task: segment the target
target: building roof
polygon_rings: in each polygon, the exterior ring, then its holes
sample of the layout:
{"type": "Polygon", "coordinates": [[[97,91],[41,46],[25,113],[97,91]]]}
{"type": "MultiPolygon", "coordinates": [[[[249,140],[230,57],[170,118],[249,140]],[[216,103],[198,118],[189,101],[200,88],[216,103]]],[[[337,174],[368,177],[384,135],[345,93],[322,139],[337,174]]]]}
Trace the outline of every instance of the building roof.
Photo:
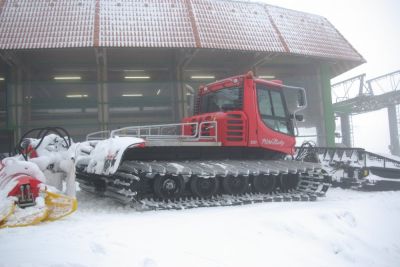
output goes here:
{"type": "Polygon", "coordinates": [[[335,28],[326,18],[311,14],[259,3],[223,0],[47,0],[0,0],[0,49],[72,48],[77,47],[130,47],[207,48],[294,54],[302,56],[343,60],[360,63],[364,62],[363,58],[335,28]]]}

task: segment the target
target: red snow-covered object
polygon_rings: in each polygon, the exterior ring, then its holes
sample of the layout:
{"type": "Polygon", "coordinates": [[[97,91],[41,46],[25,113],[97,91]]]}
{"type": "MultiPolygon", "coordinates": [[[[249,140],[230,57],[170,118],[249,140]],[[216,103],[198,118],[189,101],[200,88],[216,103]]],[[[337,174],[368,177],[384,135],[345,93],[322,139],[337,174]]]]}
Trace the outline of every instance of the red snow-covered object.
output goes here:
{"type": "Polygon", "coordinates": [[[17,197],[19,206],[24,207],[30,206],[35,204],[35,200],[39,195],[39,184],[41,184],[41,181],[31,176],[20,174],[15,177],[17,183],[13,189],[12,188],[8,195],[10,197],[17,197]]]}
{"type": "Polygon", "coordinates": [[[70,214],[75,211],[77,207],[77,203],[73,186],[75,186],[75,170],[73,161],[70,150],[71,142],[68,134],[66,138],[57,134],[51,134],[51,131],[56,132],[57,128],[45,128],[43,129],[34,129],[27,133],[39,132],[37,138],[22,138],[17,148],[19,154],[13,157],[6,158],[0,161],[0,228],[33,225],[45,220],[50,221],[56,220],[70,214]],[[68,191],[64,192],[62,183],[66,184],[68,191]]]}
{"type": "Polygon", "coordinates": [[[39,185],[45,181],[45,177],[41,170],[39,169],[37,165],[31,162],[19,160],[18,158],[6,158],[0,162],[0,197],[17,197],[18,201],[17,200],[18,205],[20,200],[26,204],[22,206],[29,205],[29,201],[30,199],[33,205],[35,198],[39,196],[39,185]]]}
{"type": "Polygon", "coordinates": [[[43,176],[39,169],[33,164],[28,162],[22,162],[15,159],[5,159],[4,162],[0,160],[0,191],[3,195],[7,194],[7,197],[15,197],[17,203],[20,207],[24,207],[31,206],[35,205],[35,200],[39,195],[39,186],[42,182],[43,176]],[[40,179],[36,178],[37,175],[40,179]]]}

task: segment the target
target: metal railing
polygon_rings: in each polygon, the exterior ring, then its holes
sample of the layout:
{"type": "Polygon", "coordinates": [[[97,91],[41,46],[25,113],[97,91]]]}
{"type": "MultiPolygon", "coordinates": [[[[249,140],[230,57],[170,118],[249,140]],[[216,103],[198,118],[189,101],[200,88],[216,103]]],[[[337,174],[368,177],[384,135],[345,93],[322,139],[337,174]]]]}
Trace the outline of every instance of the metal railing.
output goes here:
{"type": "Polygon", "coordinates": [[[111,131],[100,131],[88,134],[86,137],[86,141],[95,140],[103,140],[109,138],[113,138],[117,136],[122,137],[136,137],[154,141],[161,140],[190,141],[194,141],[205,140],[213,142],[217,142],[217,138],[218,126],[216,121],[204,121],[202,122],[181,123],[171,124],[152,125],[140,126],[135,126],[125,127],[111,131]]]}
{"type": "Polygon", "coordinates": [[[108,130],[104,131],[99,131],[91,133],[90,132],[87,136],[86,134],[86,141],[101,140],[108,139],[110,137],[110,133],[112,133],[108,130]]]}
{"type": "Polygon", "coordinates": [[[332,97],[335,101],[335,103],[358,97],[363,96],[375,96],[383,94],[400,90],[400,70],[398,70],[393,72],[373,78],[374,79],[365,80],[367,74],[362,74],[340,82],[331,85],[332,97]]]}

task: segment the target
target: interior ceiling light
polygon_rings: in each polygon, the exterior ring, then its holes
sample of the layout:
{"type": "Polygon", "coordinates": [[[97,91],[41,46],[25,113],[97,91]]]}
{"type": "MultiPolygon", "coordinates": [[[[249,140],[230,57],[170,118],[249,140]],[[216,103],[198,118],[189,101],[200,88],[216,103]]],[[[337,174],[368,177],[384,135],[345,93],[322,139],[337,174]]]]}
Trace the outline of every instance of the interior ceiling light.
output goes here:
{"type": "Polygon", "coordinates": [[[161,89],[158,89],[156,93],[156,95],[159,95],[161,93],[161,89]]]}
{"type": "Polygon", "coordinates": [[[81,80],[81,77],[79,76],[56,76],[55,75],[54,80],[81,80]]]}
{"type": "Polygon", "coordinates": [[[142,94],[124,94],[121,96],[126,97],[141,97],[144,95],[142,94]]]}
{"type": "Polygon", "coordinates": [[[273,75],[261,75],[257,77],[260,77],[258,78],[265,79],[273,79],[276,77],[273,75]]]}
{"type": "Polygon", "coordinates": [[[89,96],[86,94],[72,94],[70,95],[66,95],[67,98],[85,98],[89,96]]]}
{"type": "Polygon", "coordinates": [[[190,77],[192,78],[190,79],[215,79],[215,76],[211,75],[195,75],[190,77]]]}
{"type": "Polygon", "coordinates": [[[150,76],[126,76],[123,78],[128,79],[150,79],[150,76]]]}
{"type": "Polygon", "coordinates": [[[4,81],[5,80],[4,77],[0,77],[0,81],[4,81]]]}

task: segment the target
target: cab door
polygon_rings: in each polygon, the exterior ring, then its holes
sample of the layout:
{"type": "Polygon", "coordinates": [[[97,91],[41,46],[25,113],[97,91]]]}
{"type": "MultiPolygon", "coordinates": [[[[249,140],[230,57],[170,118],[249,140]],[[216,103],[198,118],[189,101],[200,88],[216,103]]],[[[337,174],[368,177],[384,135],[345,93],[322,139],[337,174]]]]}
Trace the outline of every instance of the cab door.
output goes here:
{"type": "Polygon", "coordinates": [[[269,149],[282,152],[286,154],[292,154],[295,143],[295,140],[292,122],[289,115],[283,93],[280,87],[270,85],[267,83],[256,82],[256,87],[257,106],[258,142],[260,146],[269,149]]]}

